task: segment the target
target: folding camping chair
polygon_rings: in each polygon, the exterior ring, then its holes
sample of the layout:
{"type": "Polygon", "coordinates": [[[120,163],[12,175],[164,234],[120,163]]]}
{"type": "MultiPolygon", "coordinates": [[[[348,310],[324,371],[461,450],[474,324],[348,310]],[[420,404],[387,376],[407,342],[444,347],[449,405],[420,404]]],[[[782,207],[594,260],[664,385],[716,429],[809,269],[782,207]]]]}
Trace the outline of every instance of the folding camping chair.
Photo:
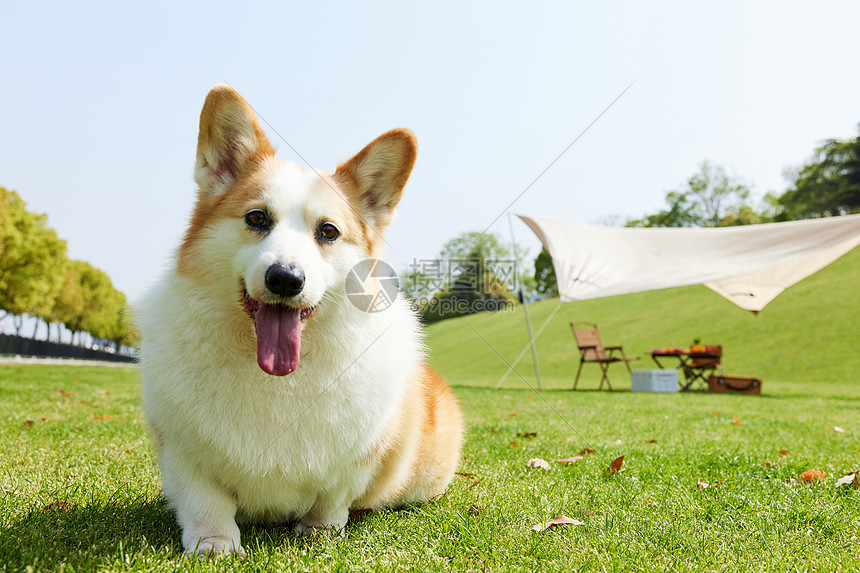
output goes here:
{"type": "Polygon", "coordinates": [[[710,375],[715,373],[721,369],[722,346],[714,346],[712,347],[707,347],[707,351],[699,352],[690,352],[687,358],[681,365],[686,381],[681,390],[689,390],[697,380],[706,387],[708,386],[708,379],[710,375]]]}
{"type": "Polygon", "coordinates": [[[576,343],[580,353],[580,361],[573,388],[576,389],[583,365],[587,363],[596,363],[600,366],[602,373],[599,389],[601,389],[605,380],[609,390],[613,390],[608,375],[608,368],[610,364],[617,362],[624,362],[632,378],[632,370],[629,363],[639,357],[626,357],[623,348],[619,346],[604,346],[600,337],[597,325],[591,322],[582,321],[570,323],[576,343]],[[617,357],[616,352],[621,354],[617,357]]]}

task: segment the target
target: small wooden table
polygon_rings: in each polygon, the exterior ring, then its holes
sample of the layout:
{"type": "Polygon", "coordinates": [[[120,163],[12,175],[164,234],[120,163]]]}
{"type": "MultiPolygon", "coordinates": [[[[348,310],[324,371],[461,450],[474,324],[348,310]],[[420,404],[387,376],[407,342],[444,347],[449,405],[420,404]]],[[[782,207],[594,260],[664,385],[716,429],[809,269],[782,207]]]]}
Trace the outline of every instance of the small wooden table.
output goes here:
{"type": "Polygon", "coordinates": [[[679,363],[677,368],[684,373],[684,381],[679,383],[680,391],[687,391],[697,380],[707,387],[709,376],[721,368],[722,346],[708,346],[701,352],[693,352],[687,349],[674,348],[670,349],[656,349],[651,352],[652,359],[660,369],[664,368],[659,359],[669,357],[678,359],[679,363]]]}

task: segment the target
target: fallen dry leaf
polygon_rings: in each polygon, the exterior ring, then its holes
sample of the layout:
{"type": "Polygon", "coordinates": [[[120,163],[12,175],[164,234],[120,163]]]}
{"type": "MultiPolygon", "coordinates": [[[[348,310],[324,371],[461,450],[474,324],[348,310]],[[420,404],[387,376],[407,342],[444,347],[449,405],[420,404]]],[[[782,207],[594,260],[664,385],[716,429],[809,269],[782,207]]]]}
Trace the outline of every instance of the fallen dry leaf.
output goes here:
{"type": "Polygon", "coordinates": [[[515,437],[532,438],[537,436],[537,432],[518,432],[515,437]]]}
{"type": "Polygon", "coordinates": [[[468,472],[455,472],[455,474],[462,477],[471,478],[475,477],[475,474],[468,472]]]}
{"type": "Polygon", "coordinates": [[[468,513],[471,515],[477,515],[481,513],[483,511],[481,507],[473,503],[469,503],[468,513]]]}
{"type": "Polygon", "coordinates": [[[720,416],[720,413],[718,412],[714,412],[713,415],[715,417],[720,416]]]}
{"type": "Polygon", "coordinates": [[[43,508],[43,512],[54,509],[61,509],[67,511],[74,507],[74,503],[70,502],[62,501],[58,501],[47,505],[43,508]]]}
{"type": "Polygon", "coordinates": [[[779,453],[781,455],[785,455],[789,454],[789,450],[785,449],[781,449],[779,453]]]}
{"type": "Polygon", "coordinates": [[[649,439],[648,441],[647,439],[645,443],[652,444],[658,443],[656,439],[649,439]]]}
{"type": "Polygon", "coordinates": [[[92,419],[96,420],[108,420],[112,419],[112,416],[110,415],[100,415],[102,416],[97,416],[92,419]]]}
{"type": "Polygon", "coordinates": [[[811,482],[818,479],[823,479],[827,477],[827,474],[817,470],[810,470],[800,474],[799,478],[807,482],[811,482]]]}
{"type": "Polygon", "coordinates": [[[584,525],[584,523],[580,521],[562,515],[554,518],[546,523],[539,523],[531,527],[531,531],[540,532],[553,527],[563,525],[584,525]]]}
{"type": "Polygon", "coordinates": [[[774,464],[772,462],[766,461],[762,463],[763,468],[764,467],[770,467],[774,464]]]}
{"type": "Polygon", "coordinates": [[[33,425],[35,421],[28,419],[26,421],[25,419],[24,425],[28,427],[33,425]]]}
{"type": "Polygon", "coordinates": [[[499,430],[495,428],[493,428],[491,429],[492,433],[497,434],[499,433],[499,430]]]}
{"type": "Polygon", "coordinates": [[[734,417],[732,421],[733,424],[740,425],[741,423],[740,419],[736,417],[734,417]]]}
{"type": "Polygon", "coordinates": [[[541,458],[530,458],[527,463],[528,467],[533,467],[545,470],[550,470],[551,468],[550,464],[545,460],[541,458]]]}
{"type": "Polygon", "coordinates": [[[482,477],[476,480],[468,486],[467,487],[466,489],[471,489],[475,487],[480,484],[483,480],[484,478],[482,477]]]}
{"type": "Polygon", "coordinates": [[[565,464],[570,463],[574,463],[584,459],[583,456],[573,456],[563,459],[554,460],[554,463],[560,463],[565,464]]]}
{"type": "Polygon", "coordinates": [[[592,454],[596,453],[595,452],[595,450],[590,448],[585,448],[579,452],[579,455],[592,454]]]}
{"type": "Polygon", "coordinates": [[[860,475],[858,475],[858,472],[852,472],[842,477],[836,481],[836,487],[853,484],[853,489],[857,490],[860,485],[860,475]]]}
{"type": "Polygon", "coordinates": [[[605,471],[605,473],[614,474],[622,472],[622,467],[624,456],[620,456],[613,461],[605,471]]]}
{"type": "Polygon", "coordinates": [[[60,389],[59,389],[55,392],[65,397],[73,396],[73,393],[71,392],[67,392],[60,389]]]}
{"type": "Polygon", "coordinates": [[[508,444],[512,447],[519,447],[519,445],[516,441],[512,441],[508,444]]]}

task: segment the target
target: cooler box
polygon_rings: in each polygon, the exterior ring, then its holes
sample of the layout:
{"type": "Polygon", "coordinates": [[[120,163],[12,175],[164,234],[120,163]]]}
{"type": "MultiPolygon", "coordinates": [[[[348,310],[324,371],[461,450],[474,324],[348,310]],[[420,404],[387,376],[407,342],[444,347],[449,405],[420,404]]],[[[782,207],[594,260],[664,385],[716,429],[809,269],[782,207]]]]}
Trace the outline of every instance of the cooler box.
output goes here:
{"type": "Polygon", "coordinates": [[[631,390],[634,392],[660,392],[664,393],[673,392],[678,392],[679,388],[678,377],[678,371],[674,369],[657,369],[653,370],[632,370],[632,386],[631,390]]]}

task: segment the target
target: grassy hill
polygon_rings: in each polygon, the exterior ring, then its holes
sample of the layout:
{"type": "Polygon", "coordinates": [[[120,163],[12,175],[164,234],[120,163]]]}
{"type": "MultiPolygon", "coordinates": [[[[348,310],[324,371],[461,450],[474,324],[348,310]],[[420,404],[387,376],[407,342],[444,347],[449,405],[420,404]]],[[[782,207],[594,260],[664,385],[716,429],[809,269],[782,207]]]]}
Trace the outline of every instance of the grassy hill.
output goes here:
{"type": "MultiPolygon", "coordinates": [[[[598,323],[604,344],[623,345],[628,356],[637,354],[641,358],[632,364],[633,369],[657,368],[650,357],[650,349],[668,346],[689,346],[696,336],[705,344],[722,344],[724,373],[760,376],[765,393],[796,394],[819,393],[819,386],[828,387],[827,393],[856,397],[860,390],[860,259],[860,247],[784,292],[757,315],[741,309],[704,286],[683,287],[562,304],[536,343],[544,388],[571,388],[579,359],[569,325],[570,321],[586,320],[598,323]]],[[[512,363],[528,342],[522,308],[518,306],[514,312],[487,313],[443,321],[427,328],[431,363],[456,386],[493,387],[507,371],[506,361],[512,363]]],[[[535,332],[559,305],[557,298],[528,306],[535,332]]],[[[596,388],[599,380],[599,366],[587,363],[584,368],[579,388],[596,388]]],[[[618,364],[610,367],[610,377],[616,389],[630,389],[630,375],[618,364]]],[[[535,385],[535,375],[529,351],[515,369],[530,384],[535,385]]],[[[504,383],[505,389],[526,387],[517,374],[511,374],[504,383]]]]}

